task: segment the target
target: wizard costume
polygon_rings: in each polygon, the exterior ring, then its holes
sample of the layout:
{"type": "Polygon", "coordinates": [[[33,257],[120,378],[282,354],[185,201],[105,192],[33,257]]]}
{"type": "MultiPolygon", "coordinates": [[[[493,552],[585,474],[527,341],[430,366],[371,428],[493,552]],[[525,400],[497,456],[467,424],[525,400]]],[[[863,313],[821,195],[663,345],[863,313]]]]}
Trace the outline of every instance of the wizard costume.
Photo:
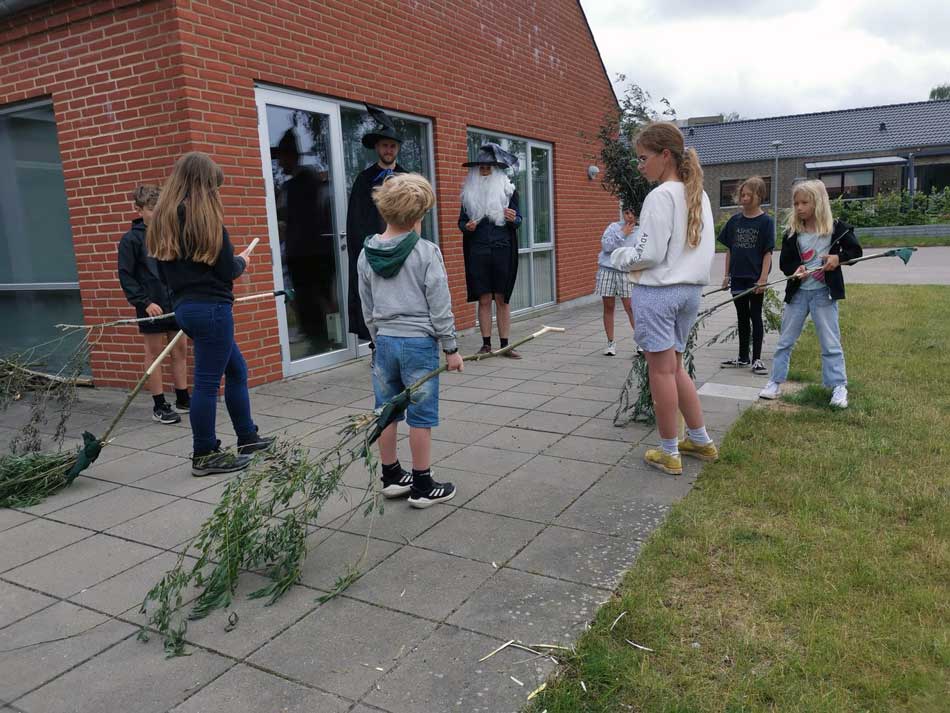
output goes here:
{"type": "MultiPolygon", "coordinates": [[[[383,169],[375,162],[359,173],[352,187],[348,204],[346,223],[346,234],[348,258],[348,312],[349,332],[355,334],[362,340],[370,340],[370,335],[363,318],[358,288],[358,277],[357,262],[366,238],[384,231],[386,225],[378,211],[372,197],[373,190],[392,174],[408,172],[397,163],[392,169],[383,169]]],[[[396,131],[389,116],[377,108],[367,105],[368,112],[380,125],[376,130],[363,136],[361,141],[366,148],[375,148],[377,142],[384,139],[393,140],[401,144],[402,139],[396,131]]]]}
{"type": "MultiPolygon", "coordinates": [[[[503,295],[505,304],[509,303],[516,281],[519,261],[517,232],[522,220],[519,208],[519,199],[516,189],[510,196],[507,207],[515,211],[516,217],[514,221],[506,221],[500,226],[490,217],[486,216],[479,220],[474,231],[468,231],[465,226],[470,220],[463,203],[458,222],[463,238],[463,251],[468,302],[478,301],[480,295],[491,293],[503,295]]],[[[501,169],[512,168],[517,170],[519,159],[493,143],[488,143],[480,147],[476,160],[464,163],[463,167],[475,167],[486,165],[501,169]]]]}

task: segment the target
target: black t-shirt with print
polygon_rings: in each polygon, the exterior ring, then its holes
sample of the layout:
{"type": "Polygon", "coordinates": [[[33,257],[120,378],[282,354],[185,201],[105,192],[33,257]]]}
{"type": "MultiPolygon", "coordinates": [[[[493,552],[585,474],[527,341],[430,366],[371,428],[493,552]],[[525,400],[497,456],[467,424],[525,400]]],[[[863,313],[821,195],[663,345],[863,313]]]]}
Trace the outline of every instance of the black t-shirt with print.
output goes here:
{"type": "Polygon", "coordinates": [[[771,217],[764,213],[754,218],[748,218],[739,213],[731,217],[718,236],[718,240],[730,250],[730,283],[733,291],[740,291],[753,287],[761,275],[764,256],[774,250],[774,224],[771,217]]]}

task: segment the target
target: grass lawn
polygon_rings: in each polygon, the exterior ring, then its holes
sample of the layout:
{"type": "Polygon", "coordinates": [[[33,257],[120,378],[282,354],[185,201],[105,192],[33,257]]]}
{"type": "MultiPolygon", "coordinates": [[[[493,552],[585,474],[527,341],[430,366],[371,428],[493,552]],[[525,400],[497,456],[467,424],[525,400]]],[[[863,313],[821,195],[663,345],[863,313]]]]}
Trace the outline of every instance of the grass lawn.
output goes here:
{"type": "MultiPolygon", "coordinates": [[[[811,385],[773,408],[747,409],[723,442],[720,462],[706,466],[696,485],[649,541],[612,601],[604,605],[557,677],[526,709],[535,713],[623,712],[654,713],[777,711],[784,713],[835,713],[855,711],[928,713],[950,709],[950,372],[946,367],[950,341],[950,287],[861,286],[851,285],[840,313],[849,376],[851,409],[836,413],[827,406],[828,391],[811,385]],[[632,648],[627,639],[655,650],[652,654],[632,648]]],[[[820,385],[820,362],[813,330],[810,326],[793,355],[794,374],[820,385]]]]}

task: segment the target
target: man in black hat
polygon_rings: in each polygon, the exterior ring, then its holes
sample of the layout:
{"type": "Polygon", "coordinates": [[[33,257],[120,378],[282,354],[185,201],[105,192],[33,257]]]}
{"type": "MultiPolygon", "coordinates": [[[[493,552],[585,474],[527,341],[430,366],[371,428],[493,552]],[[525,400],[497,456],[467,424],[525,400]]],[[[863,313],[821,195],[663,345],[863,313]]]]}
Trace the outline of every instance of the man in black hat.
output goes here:
{"type": "Polygon", "coordinates": [[[357,261],[366,238],[384,231],[386,226],[376,207],[372,197],[373,190],[392,174],[407,172],[396,161],[402,139],[396,131],[391,118],[380,109],[367,105],[368,112],[379,125],[374,131],[363,136],[362,143],[366,148],[375,149],[378,157],[378,161],[362,171],[355,180],[350,194],[347,212],[347,244],[349,268],[348,303],[349,331],[363,340],[370,340],[370,335],[363,318],[358,288],[357,261]]]}
{"type": "MultiPolygon", "coordinates": [[[[478,301],[478,317],[483,343],[479,353],[491,352],[491,303],[495,302],[501,348],[508,345],[510,329],[510,300],[517,277],[518,263],[518,249],[517,230],[521,223],[517,191],[505,172],[507,168],[518,169],[518,159],[492,142],[480,147],[476,160],[464,163],[470,170],[461,193],[462,207],[458,223],[463,235],[463,250],[468,301],[478,301]]],[[[521,355],[512,350],[504,355],[519,360],[521,355]]]]}

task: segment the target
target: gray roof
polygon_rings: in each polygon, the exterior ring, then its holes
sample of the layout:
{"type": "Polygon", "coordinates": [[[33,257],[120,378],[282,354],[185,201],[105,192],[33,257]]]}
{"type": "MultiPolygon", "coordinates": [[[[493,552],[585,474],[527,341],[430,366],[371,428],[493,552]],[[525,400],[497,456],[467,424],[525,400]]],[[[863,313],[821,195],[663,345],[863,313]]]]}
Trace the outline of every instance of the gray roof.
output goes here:
{"type": "Polygon", "coordinates": [[[695,148],[703,164],[715,164],[754,161],[774,158],[775,152],[772,141],[781,139],[780,157],[815,157],[827,155],[864,153],[905,150],[938,145],[950,145],[950,100],[919,102],[710,124],[682,128],[687,145],[695,148]]]}

